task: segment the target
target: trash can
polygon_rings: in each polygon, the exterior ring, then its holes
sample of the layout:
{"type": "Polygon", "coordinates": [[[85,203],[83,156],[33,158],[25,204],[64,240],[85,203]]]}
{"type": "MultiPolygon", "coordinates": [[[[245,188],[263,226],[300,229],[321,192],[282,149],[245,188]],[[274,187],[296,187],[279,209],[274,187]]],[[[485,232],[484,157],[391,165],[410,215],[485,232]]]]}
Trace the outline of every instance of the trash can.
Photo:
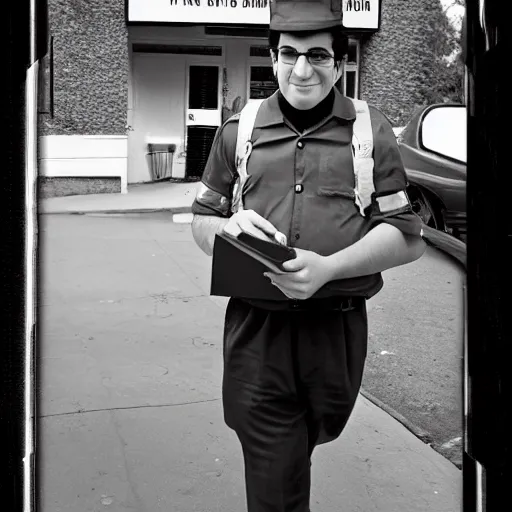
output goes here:
{"type": "Polygon", "coordinates": [[[146,155],[149,169],[152,181],[156,181],[172,177],[172,168],[173,156],[176,149],[176,144],[152,143],[148,143],[148,151],[146,155]]]}

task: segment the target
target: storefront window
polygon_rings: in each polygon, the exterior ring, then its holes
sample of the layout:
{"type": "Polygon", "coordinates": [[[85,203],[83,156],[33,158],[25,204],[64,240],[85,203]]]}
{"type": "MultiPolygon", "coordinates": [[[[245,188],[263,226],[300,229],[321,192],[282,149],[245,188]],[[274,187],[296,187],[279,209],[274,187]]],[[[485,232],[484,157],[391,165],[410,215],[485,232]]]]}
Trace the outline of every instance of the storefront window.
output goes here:
{"type": "Polygon", "coordinates": [[[190,66],[189,73],[189,109],[218,109],[218,92],[219,70],[218,66],[190,66]]]}
{"type": "Polygon", "coordinates": [[[273,70],[271,66],[251,66],[250,71],[250,92],[249,99],[264,99],[270,96],[278,89],[278,85],[273,73],[273,70]]]}

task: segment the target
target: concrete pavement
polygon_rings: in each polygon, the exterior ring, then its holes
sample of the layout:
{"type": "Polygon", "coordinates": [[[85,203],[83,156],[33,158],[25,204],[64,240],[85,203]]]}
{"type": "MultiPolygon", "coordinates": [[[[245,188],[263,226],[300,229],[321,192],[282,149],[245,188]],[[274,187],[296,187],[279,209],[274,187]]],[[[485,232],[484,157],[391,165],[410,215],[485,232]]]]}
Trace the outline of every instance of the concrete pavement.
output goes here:
{"type": "MultiPolygon", "coordinates": [[[[192,217],[190,211],[199,182],[180,182],[162,181],[157,183],[148,183],[129,185],[127,194],[102,194],[46,198],[39,201],[39,212],[51,214],[127,215],[132,214],[136,215],[157,212],[165,216],[166,220],[178,223],[191,223],[192,217]]],[[[411,420],[410,414],[405,413],[400,397],[392,394],[396,387],[391,382],[392,378],[411,380],[408,374],[404,376],[397,366],[390,372],[386,364],[378,364],[380,376],[375,383],[367,382],[362,392],[365,396],[385,410],[425,442],[433,442],[436,449],[444,454],[451,452],[450,459],[460,467],[460,420],[450,423],[450,414],[441,415],[445,421],[439,425],[434,418],[431,422],[429,410],[423,410],[424,404],[428,402],[430,407],[436,407],[439,411],[439,403],[424,396],[415,404],[416,414],[415,419],[419,420],[418,411],[422,410],[420,421],[411,420]],[[453,434],[449,439],[442,438],[442,432],[453,434]],[[459,439],[452,448],[453,439],[459,439]],[[432,430],[437,434],[432,438],[432,430]]],[[[459,292],[455,284],[449,284],[447,292],[450,297],[446,308],[438,304],[437,313],[425,311],[425,319],[434,323],[449,327],[455,318],[463,318],[454,311],[453,295],[459,292]]],[[[411,327],[410,332],[401,331],[399,338],[403,340],[416,340],[422,333],[430,333],[433,328],[427,327],[414,334],[414,327],[418,322],[419,311],[415,311],[415,321],[399,324],[411,327]]],[[[446,376],[442,376],[443,384],[446,392],[460,385],[460,370],[458,374],[453,374],[450,382],[446,382],[446,376]]],[[[440,236],[452,243],[452,237],[432,231],[428,232],[429,239],[440,236]]],[[[423,384],[418,376],[422,373],[415,372],[414,386],[421,391],[423,384]]],[[[394,279],[392,275],[395,270],[391,270],[386,274],[391,275],[391,281],[387,281],[384,294],[392,288],[394,279]]],[[[432,286],[412,276],[412,283],[418,281],[420,286],[432,286]]],[[[436,282],[435,286],[447,287],[445,282],[436,282]]],[[[459,400],[458,400],[453,413],[459,413],[459,400]]],[[[408,401],[405,406],[409,413],[412,405],[408,401]]],[[[431,275],[436,276],[440,269],[436,267],[431,275]]],[[[419,358],[415,366],[422,365],[422,358],[419,358]]],[[[401,268],[396,271],[401,275],[405,270],[401,268]]],[[[444,405],[445,409],[451,405],[449,400],[444,405]]],[[[452,338],[461,339],[460,335],[454,334],[452,338]]],[[[389,313],[384,314],[384,324],[389,313]]],[[[436,367],[443,368],[437,360],[436,367]]],[[[369,357],[373,358],[373,353],[369,352],[369,357]]],[[[427,340],[425,348],[431,343],[427,340]]],[[[437,342],[443,342],[438,336],[437,342]]],[[[374,319],[379,320],[378,313],[374,319]]],[[[424,389],[431,390],[427,385],[424,389]]]]}
{"type": "MultiPolygon", "coordinates": [[[[239,512],[245,509],[242,455],[235,436],[223,423],[221,402],[222,326],[225,299],[210,297],[208,274],[197,270],[209,267],[209,260],[194,244],[188,226],[170,223],[166,219],[148,224],[142,215],[124,218],[57,215],[41,216],[41,259],[39,355],[40,400],[38,404],[39,436],[40,503],[42,512],[135,511],[178,511],[239,512]]],[[[452,512],[461,509],[461,471],[383,411],[361,396],[346,431],[338,441],[318,448],[313,461],[312,512],[392,512],[452,512]]]]}

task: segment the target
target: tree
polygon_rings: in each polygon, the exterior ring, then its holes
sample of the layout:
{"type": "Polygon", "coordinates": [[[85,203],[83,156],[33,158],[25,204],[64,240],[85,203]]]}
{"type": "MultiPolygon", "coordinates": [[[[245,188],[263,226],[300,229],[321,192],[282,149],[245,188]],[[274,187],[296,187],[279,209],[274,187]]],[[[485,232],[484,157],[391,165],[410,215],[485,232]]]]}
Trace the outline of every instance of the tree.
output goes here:
{"type": "Polygon", "coordinates": [[[461,32],[448,17],[448,10],[454,5],[465,6],[464,0],[454,0],[451,4],[443,8],[440,3],[435,15],[432,36],[433,36],[432,69],[429,84],[423,88],[422,92],[427,104],[451,102],[464,103],[464,63],[462,58],[461,37],[461,32]]]}

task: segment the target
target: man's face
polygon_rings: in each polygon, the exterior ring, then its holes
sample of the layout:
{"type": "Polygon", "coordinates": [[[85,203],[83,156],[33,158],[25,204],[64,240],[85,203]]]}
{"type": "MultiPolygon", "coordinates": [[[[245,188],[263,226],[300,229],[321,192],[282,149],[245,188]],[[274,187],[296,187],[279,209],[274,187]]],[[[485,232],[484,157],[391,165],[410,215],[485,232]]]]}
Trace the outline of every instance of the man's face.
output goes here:
{"type": "MultiPolygon", "coordinates": [[[[273,56],[273,65],[280,89],[287,101],[294,107],[301,110],[311,109],[322,101],[329,93],[341,74],[340,66],[336,66],[333,58],[327,66],[310,65],[305,55],[299,57],[294,65],[283,62],[282,57],[278,55],[276,60],[273,56]]],[[[328,32],[324,32],[305,37],[300,37],[291,33],[281,33],[278,48],[293,49],[300,53],[313,49],[318,50],[323,49],[333,56],[332,35],[328,32]]]]}

